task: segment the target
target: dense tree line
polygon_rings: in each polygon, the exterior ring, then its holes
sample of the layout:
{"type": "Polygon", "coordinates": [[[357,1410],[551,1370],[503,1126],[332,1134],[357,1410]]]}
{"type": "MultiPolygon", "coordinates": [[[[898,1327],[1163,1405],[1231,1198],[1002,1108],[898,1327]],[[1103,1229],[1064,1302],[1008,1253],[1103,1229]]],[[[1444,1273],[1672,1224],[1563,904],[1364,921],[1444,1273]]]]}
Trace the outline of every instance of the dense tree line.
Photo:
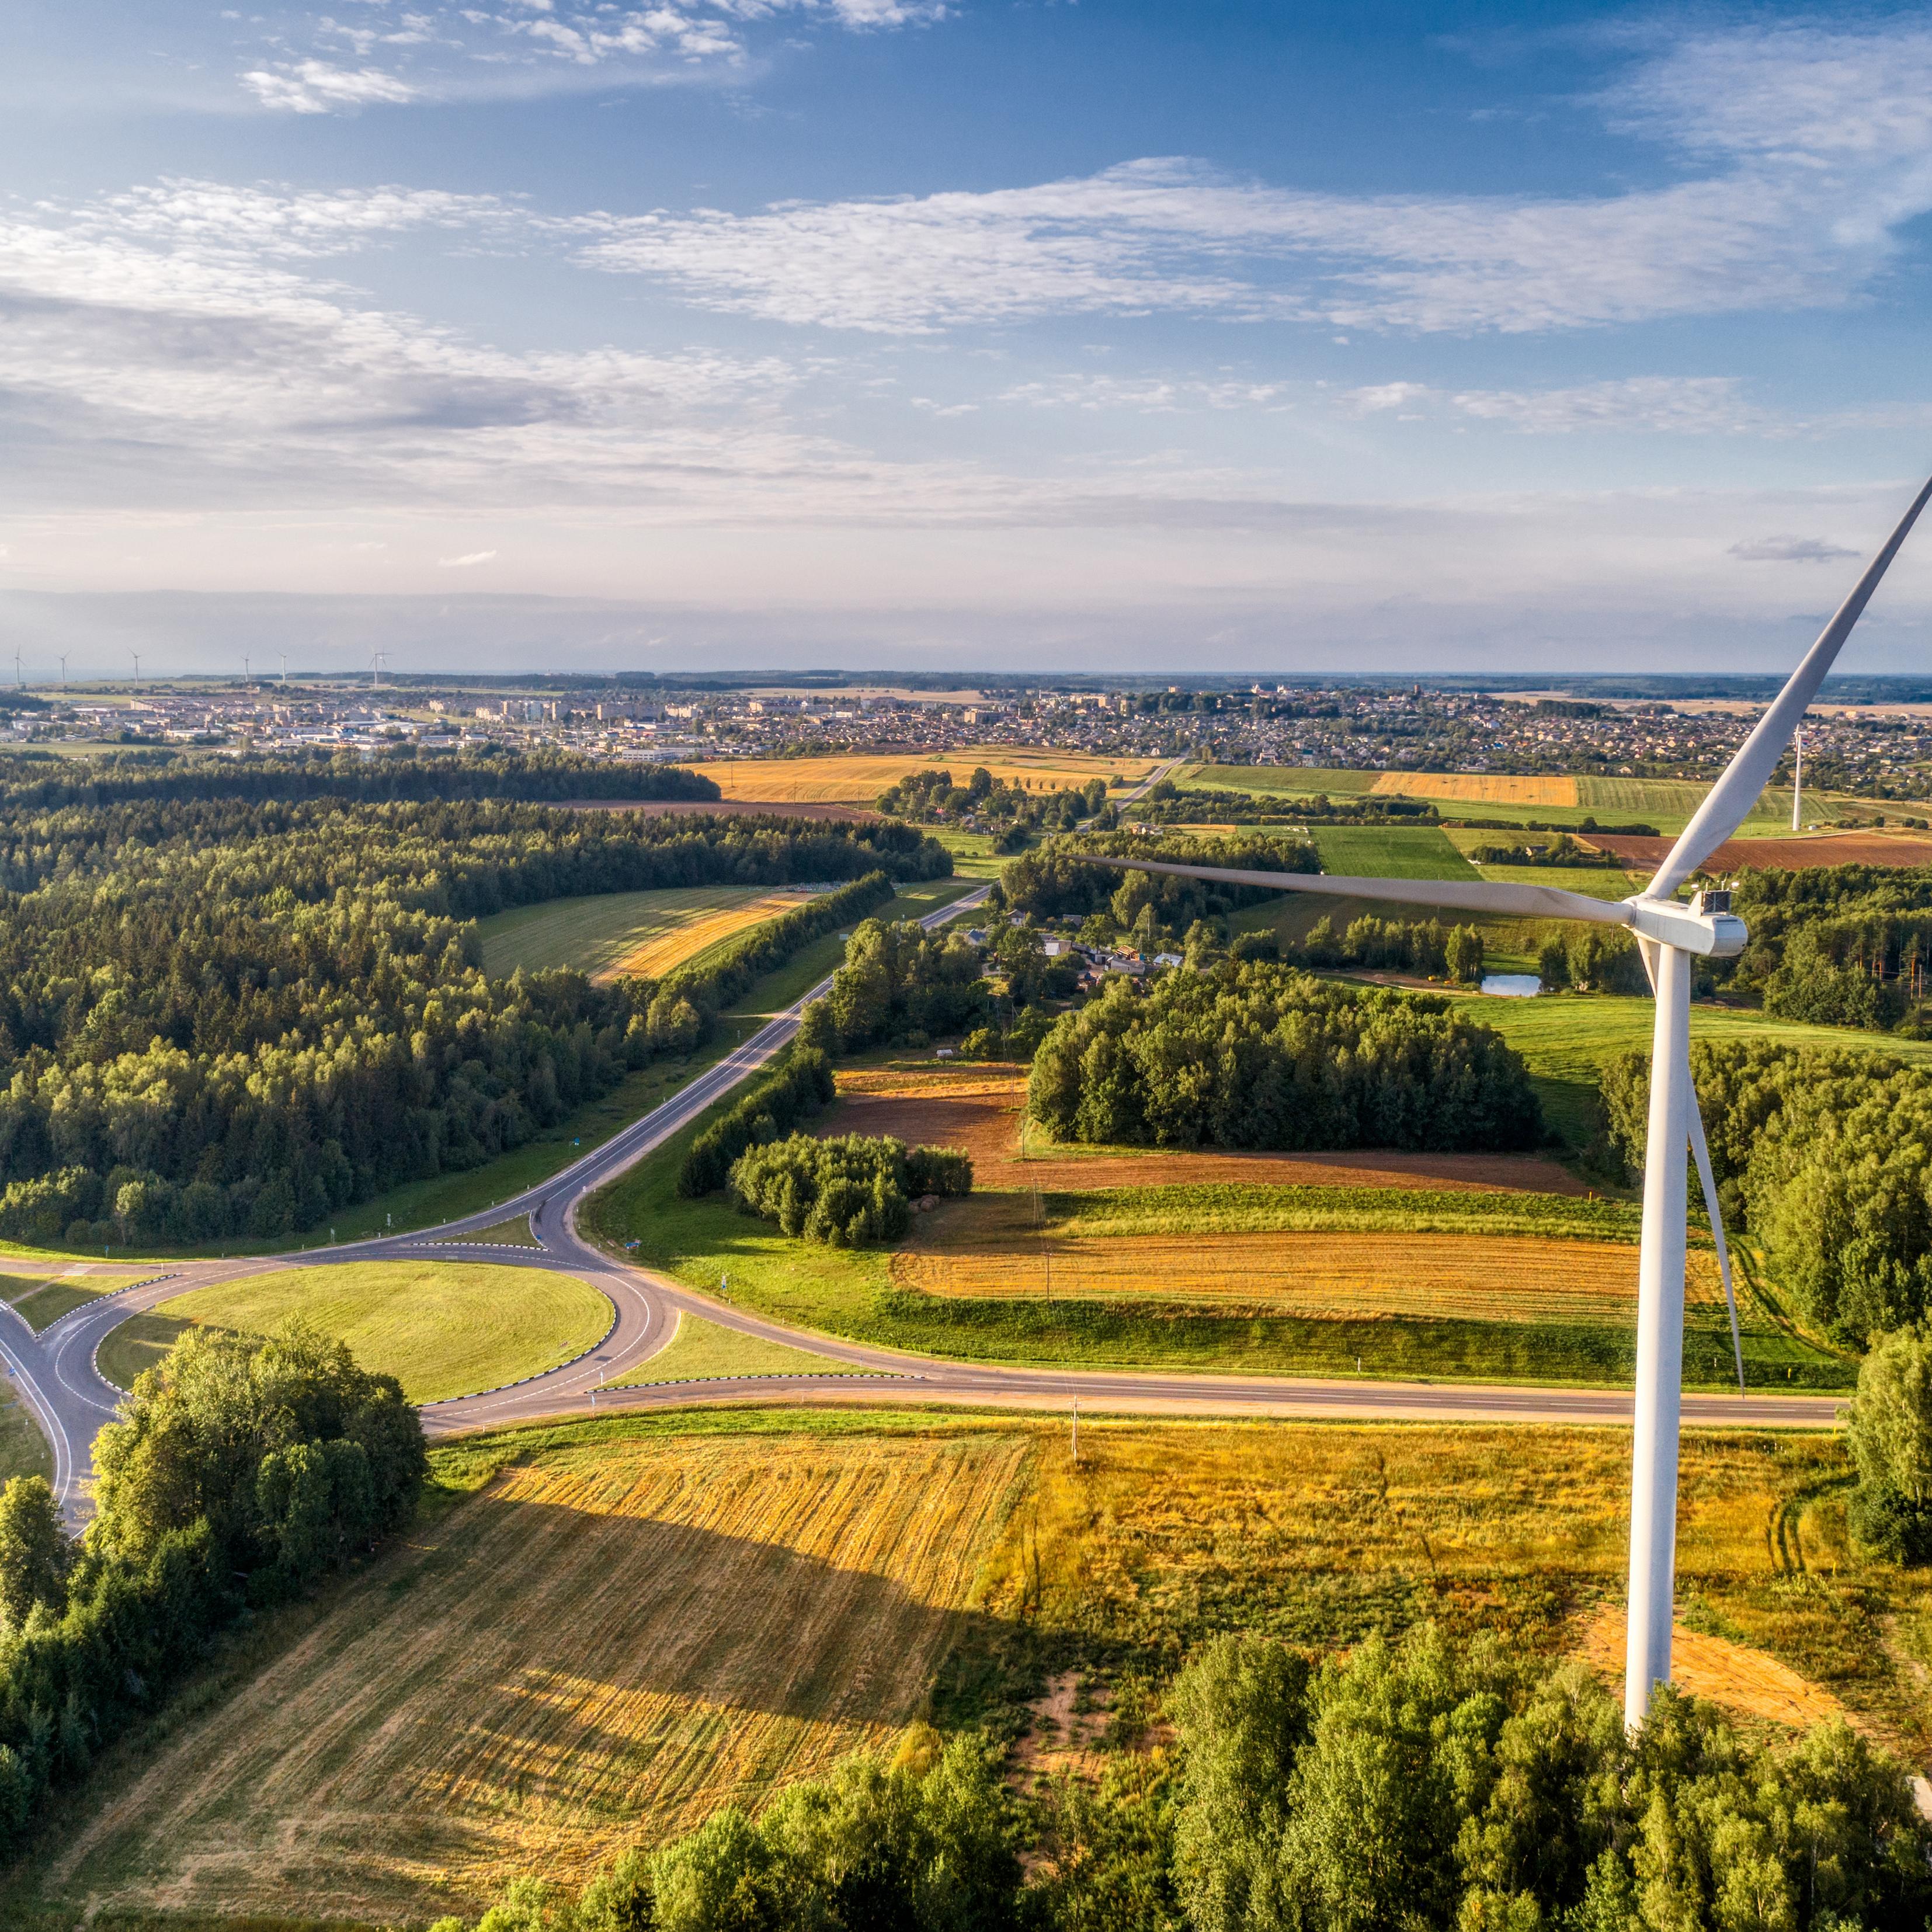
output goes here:
{"type": "Polygon", "coordinates": [[[722,795],[714,781],[686,767],[662,763],[619,764],[550,753],[496,752],[440,756],[394,755],[371,759],[353,751],[256,757],[142,751],[86,760],[13,760],[0,787],[0,812],[49,811],[75,806],[226,800],[288,802],[326,797],[355,802],[445,800],[716,800],[722,795]]]}
{"type": "Polygon", "coordinates": [[[1183,791],[1167,778],[1156,782],[1131,808],[1132,817],[1148,823],[1183,824],[1232,819],[1246,824],[1434,824],[1440,822],[1439,807],[1430,801],[1368,793],[1304,796],[1190,788],[1183,791]]]}
{"type": "Polygon", "coordinates": [[[1031,1115],[1063,1139],[1112,1143],[1284,1149],[1383,1147],[1418,1149],[1522,1149],[1542,1138],[1540,1111],[1522,1060],[1496,1034],[1429,996],[1346,988],[1265,962],[1228,961],[1204,972],[1164,974],[1144,992],[1117,980],[1081,1011],[1063,1016],[1040,1048],[1028,1080],[1031,1115]]]}
{"type": "Polygon", "coordinates": [[[1016,1793],[1001,1780],[1001,1754],[970,1736],[912,1749],[891,1768],[862,1756],[784,1793],[757,1821],[729,1810],[656,1855],[631,1852],[578,1896],[539,1880],[520,1880],[479,1924],[488,1932],[1742,1932],[1918,1931],[1932,1904],[1932,1833],[1916,1814],[1905,1768],[1840,1722],[1783,1743],[1745,1742],[1705,1705],[1665,1690],[1634,1737],[1604,1686],[1580,1664],[1541,1665],[1481,1642],[1460,1651],[1425,1626],[1397,1645],[1372,1637],[1344,1659],[1312,1660],[1264,1638],[1228,1636],[1202,1646],[1165,1699],[1175,1740],[1171,1760],[1120,1756],[1094,1786],[1070,1775],[1035,1793],[1016,1793]]]}
{"type": "Polygon", "coordinates": [[[706,1034],[715,1010],[800,946],[890,898],[887,873],[950,869],[944,849],[908,828],[744,819],[671,821],[484,802],[358,805],[331,801],[145,802],[0,817],[0,1234],[81,1244],[280,1237],[401,1183],[478,1164],[522,1143],[659,1053],[689,1051],[706,1034]],[[702,972],[598,986],[568,970],[488,980],[468,915],[580,890],[728,883],[766,884],[844,878],[854,881],[744,936],[702,972]]]}
{"type": "Polygon", "coordinates": [[[1750,943],[1736,962],[1716,965],[1718,982],[1734,996],[1762,1002],[1767,1013],[1817,1024],[1917,1031],[1932,960],[1932,868],[1847,866],[1792,869],[1747,868],[1736,883],[1732,905],[1750,928],[1750,943]]]}
{"type": "Polygon", "coordinates": [[[682,1159],[676,1182],[677,1192],[686,1198],[697,1198],[725,1186],[736,1161],[749,1148],[775,1140],[831,1102],[836,1096],[836,1081],[830,1058],[821,1048],[801,1039],[787,1053],[776,1071],[753,1086],[724,1113],[697,1135],[682,1159]]]}
{"type": "MultiPolygon", "coordinates": [[[[1804,1320],[1824,1333],[1862,1347],[1881,1333],[1922,1320],[1932,1306],[1932,1071],[1864,1053],[1833,1054],[1766,1041],[1693,1043],[1691,1060],[1722,1209],[1730,1227],[1749,1234],[1764,1252],[1771,1280],[1804,1320]]],[[[1631,1052],[1609,1062],[1600,1081],[1606,1150],[1627,1178],[1641,1173],[1645,1158],[1649,1056],[1631,1052]]]]}
{"type": "Polygon", "coordinates": [[[1316,873],[1322,869],[1315,848],[1306,842],[1281,837],[1214,838],[1166,837],[1158,841],[1117,831],[1058,840],[1016,859],[1004,868],[994,896],[1010,911],[1038,919],[1108,912],[1120,929],[1131,929],[1144,908],[1150,905],[1161,927],[1183,932],[1196,920],[1220,916],[1267,900],[1268,891],[1164,874],[1120,870],[1081,862],[1082,854],[1144,857],[1230,868],[1316,873]]]}
{"type": "Polygon", "coordinates": [[[732,1197],[742,1210],[776,1222],[786,1235],[845,1248],[890,1242],[902,1238],[911,1226],[914,1200],[926,1196],[959,1197],[970,1192],[973,1174],[970,1157],[957,1150],[936,1147],[908,1148],[896,1138],[854,1135],[826,1138],[795,1132],[784,1140],[752,1145],[733,1163],[728,1180],[732,1197]]]}
{"type": "Polygon", "coordinates": [[[566,896],[724,884],[768,886],[848,879],[878,869],[902,881],[950,876],[952,860],[939,843],[902,824],[777,820],[760,817],[655,818],[488,801],[355,805],[331,800],[294,803],[215,800],[86,807],[0,816],[0,916],[14,913],[16,898],[58,886],[103,891],[122,904],[188,895],[240,903],[272,898],[278,891],[303,904],[334,900],[344,892],[376,895],[406,908],[465,920],[566,896]]]}
{"type": "Polygon", "coordinates": [[[50,1790],[82,1777],[98,1752],[161,1705],[173,1682],[202,1658],[208,1640],[251,1606],[283,1600],[399,1527],[412,1516],[427,1468],[421,1425],[394,1378],[364,1372],[340,1344],[293,1326],[268,1338],[190,1330],[158,1366],[140,1376],[121,1415],[96,1442],[97,1514],[80,1543],[67,1538],[48,1486],[39,1478],[15,1479],[0,1496],[0,1852],[19,1846],[50,1790]]]}

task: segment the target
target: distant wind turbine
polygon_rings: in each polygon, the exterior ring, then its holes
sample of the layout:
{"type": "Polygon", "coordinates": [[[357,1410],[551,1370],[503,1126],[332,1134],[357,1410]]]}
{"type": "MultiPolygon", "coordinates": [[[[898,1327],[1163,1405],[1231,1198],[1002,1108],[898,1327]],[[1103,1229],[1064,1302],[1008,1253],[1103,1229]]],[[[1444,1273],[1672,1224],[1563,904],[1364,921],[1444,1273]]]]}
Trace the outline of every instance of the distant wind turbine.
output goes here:
{"type": "Polygon", "coordinates": [[[134,682],[138,687],[140,679],[140,653],[130,646],[134,666],[134,682]]]}
{"type": "Polygon", "coordinates": [[[281,682],[285,687],[288,681],[287,665],[287,653],[284,651],[280,653],[281,668],[281,682]]]}
{"type": "Polygon", "coordinates": [[[1928,480],[1858,583],[1716,782],[1643,891],[1615,904],[1547,886],[1504,882],[1413,880],[1253,872],[1084,854],[1088,863],[1292,891],[1435,906],[1472,913],[1566,919],[1624,926],[1636,934],[1656,998],[1641,1231],[1624,1710],[1632,1730],[1647,1715],[1654,1688],[1670,1680],[1688,1210],[1687,1141],[1697,1167],[1729,1300],[1729,1258],[1688,1057],[1693,958],[1736,956],[1749,935],[1730,909],[1729,892],[1703,892],[1683,904],[1676,893],[1735,832],[1754,806],[1799,722],[1932,492],[1928,480]]]}
{"type": "Polygon", "coordinates": [[[372,677],[371,688],[380,688],[381,673],[385,664],[386,654],[380,650],[372,651],[370,662],[372,677]]]}
{"type": "Polygon", "coordinates": [[[62,686],[64,692],[66,689],[68,684],[68,656],[63,653],[59,656],[61,670],[62,686]]]}

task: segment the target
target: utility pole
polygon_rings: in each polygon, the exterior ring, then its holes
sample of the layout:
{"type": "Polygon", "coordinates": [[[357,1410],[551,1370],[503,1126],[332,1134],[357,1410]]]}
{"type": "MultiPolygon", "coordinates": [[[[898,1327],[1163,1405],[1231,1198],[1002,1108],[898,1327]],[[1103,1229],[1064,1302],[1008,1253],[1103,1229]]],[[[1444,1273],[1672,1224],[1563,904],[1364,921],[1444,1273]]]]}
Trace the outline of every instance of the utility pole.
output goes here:
{"type": "Polygon", "coordinates": [[[1078,1463],[1079,1455],[1078,1445],[1078,1399],[1077,1395],[1072,1399],[1072,1461],[1076,1467],[1078,1463]]]}

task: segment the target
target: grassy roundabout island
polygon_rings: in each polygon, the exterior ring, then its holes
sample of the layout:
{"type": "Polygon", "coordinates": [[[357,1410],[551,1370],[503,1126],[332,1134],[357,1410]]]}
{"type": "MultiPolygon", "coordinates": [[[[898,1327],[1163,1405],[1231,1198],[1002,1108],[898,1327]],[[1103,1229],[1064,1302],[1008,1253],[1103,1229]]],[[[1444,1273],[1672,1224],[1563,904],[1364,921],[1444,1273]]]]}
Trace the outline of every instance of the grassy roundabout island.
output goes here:
{"type": "Polygon", "coordinates": [[[411,1401],[433,1402],[489,1389],[554,1368],[592,1348],[609,1329],[610,1306],[601,1293],[577,1278],[539,1268],[442,1261],[355,1263],[284,1270],[188,1292],[119,1325],[102,1342],[97,1359],[102,1375],[123,1389],[160,1358],[180,1332],[193,1324],[262,1333],[293,1315],[346,1342],[363,1366],[396,1376],[411,1401]]]}

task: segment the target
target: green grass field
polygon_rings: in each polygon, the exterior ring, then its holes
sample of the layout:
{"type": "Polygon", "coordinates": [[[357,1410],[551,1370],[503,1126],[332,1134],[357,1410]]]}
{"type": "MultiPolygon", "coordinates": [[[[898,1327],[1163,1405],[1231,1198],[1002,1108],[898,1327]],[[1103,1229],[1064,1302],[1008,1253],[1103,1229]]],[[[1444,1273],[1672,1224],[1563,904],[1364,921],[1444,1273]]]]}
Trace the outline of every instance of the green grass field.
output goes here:
{"type": "Polygon", "coordinates": [[[9,1381],[0,1376],[0,1484],[21,1476],[38,1475],[52,1480],[54,1460],[49,1443],[9,1381]]]}
{"type": "Polygon", "coordinates": [[[461,1237],[462,1240],[472,1243],[512,1246],[533,1249],[539,1248],[542,1245],[531,1230],[529,1215],[524,1214],[507,1219],[461,1237]]]}
{"type": "Polygon", "coordinates": [[[1478,874],[1438,827],[1339,826],[1320,826],[1312,833],[1324,872],[1361,877],[1474,881],[1478,874]]]}
{"type": "Polygon", "coordinates": [[[63,1316],[113,1291],[120,1284],[110,1281],[92,1282],[84,1280],[58,1280],[12,1299],[14,1306],[37,1333],[50,1326],[63,1316]]]}
{"type": "Polygon", "coordinates": [[[737,1376],[854,1373],[844,1364],[806,1351],[749,1336],[681,1310],[676,1332],[670,1342],[629,1374],[611,1382],[613,1387],[651,1385],[683,1381],[737,1376]]]}
{"type": "Polygon", "coordinates": [[[760,896],[763,888],[740,886],[708,886],[614,893],[566,898],[512,909],[477,922],[486,972],[494,977],[506,977],[520,968],[528,972],[570,966],[590,975],[610,969],[637,947],[698,916],[745,904],[760,896]]]}
{"type": "MultiPolygon", "coordinates": [[[[1649,1049],[1654,1006],[1648,998],[1596,995],[1552,994],[1526,1000],[1458,994],[1472,1016],[1493,1028],[1523,1055],[1535,1078],[1550,1124],[1575,1146],[1590,1131],[1598,1072],[1610,1057],[1630,1048],[1649,1049]]],[[[1762,1012],[1700,1004],[1692,1008],[1690,1028],[1693,1040],[1771,1039],[1837,1052],[1866,1050],[1922,1064],[1932,1059],[1932,1043],[1766,1018],[1762,1012]]]]}
{"type": "Polygon", "coordinates": [[[1186,767],[1174,781],[1180,790],[1244,790],[1267,797],[1282,794],[1305,797],[1322,794],[1334,796],[1363,794],[1372,790],[1378,775],[1376,772],[1319,767],[1201,765],[1186,767]]]}
{"type": "Polygon", "coordinates": [[[397,1376],[412,1402],[431,1402],[496,1387],[560,1366],[593,1348],[610,1327],[610,1305],[599,1292],[576,1278],[544,1269],[446,1261],[361,1263],[283,1270],[189,1292],[111,1330],[98,1354],[101,1373],[124,1389],[192,1324],[261,1334],[293,1316],[346,1342],[363,1367],[397,1376]]]}

